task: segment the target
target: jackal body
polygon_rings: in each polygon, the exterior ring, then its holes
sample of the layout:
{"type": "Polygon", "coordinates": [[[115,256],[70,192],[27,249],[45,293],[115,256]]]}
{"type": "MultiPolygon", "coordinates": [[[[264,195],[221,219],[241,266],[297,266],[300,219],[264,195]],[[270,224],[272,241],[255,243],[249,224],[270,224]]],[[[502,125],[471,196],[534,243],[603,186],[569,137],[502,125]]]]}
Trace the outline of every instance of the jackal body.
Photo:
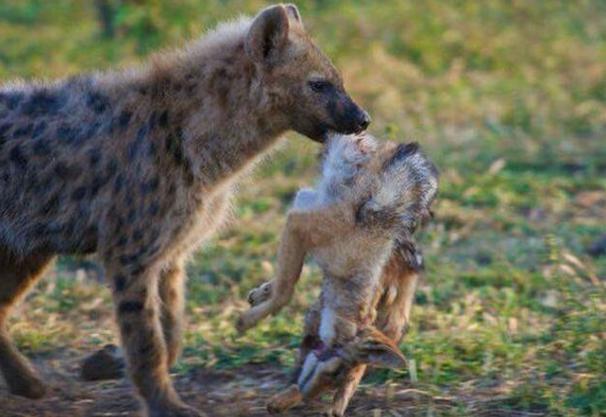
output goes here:
{"type": "Polygon", "coordinates": [[[371,137],[364,135],[359,137],[334,136],[328,145],[323,166],[323,175],[316,189],[303,189],[297,194],[284,231],[278,256],[277,278],[249,294],[249,300],[254,307],[243,316],[239,324],[241,329],[248,328],[265,315],[277,312],[288,300],[294,289],[305,254],[309,253],[319,265],[324,275],[320,300],[306,314],[304,337],[300,352],[296,386],[274,399],[270,407],[274,412],[289,407],[304,397],[313,397],[328,388],[338,388],[332,411],[333,415],[342,415],[368,363],[391,366],[401,365],[404,359],[396,346],[408,321],[412,299],[420,266],[412,235],[417,225],[426,217],[437,190],[437,170],[419,151],[415,144],[378,143],[371,137]]]}

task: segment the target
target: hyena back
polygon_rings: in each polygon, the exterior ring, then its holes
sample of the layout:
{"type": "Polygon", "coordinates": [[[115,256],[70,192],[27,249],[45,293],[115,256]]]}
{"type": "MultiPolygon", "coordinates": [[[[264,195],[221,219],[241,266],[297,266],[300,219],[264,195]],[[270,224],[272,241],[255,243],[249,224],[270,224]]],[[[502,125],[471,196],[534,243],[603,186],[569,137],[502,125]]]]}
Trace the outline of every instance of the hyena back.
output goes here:
{"type": "Polygon", "coordinates": [[[262,11],[257,17],[226,24],[180,51],[156,56],[144,67],[128,71],[79,76],[53,83],[17,83],[0,88],[0,367],[11,392],[33,398],[43,396],[44,386],[12,343],[4,325],[11,307],[35,282],[55,255],[98,253],[111,283],[121,337],[126,351],[130,374],[151,416],[196,416],[201,414],[180,402],[169,379],[168,369],[179,353],[183,312],[184,260],[194,247],[223,222],[234,184],[285,131],[294,130],[320,142],[328,129],[347,132],[363,130],[369,123],[368,115],[353,102],[345,92],[339,73],[306,35],[297,9],[292,5],[276,5],[262,11]]]}

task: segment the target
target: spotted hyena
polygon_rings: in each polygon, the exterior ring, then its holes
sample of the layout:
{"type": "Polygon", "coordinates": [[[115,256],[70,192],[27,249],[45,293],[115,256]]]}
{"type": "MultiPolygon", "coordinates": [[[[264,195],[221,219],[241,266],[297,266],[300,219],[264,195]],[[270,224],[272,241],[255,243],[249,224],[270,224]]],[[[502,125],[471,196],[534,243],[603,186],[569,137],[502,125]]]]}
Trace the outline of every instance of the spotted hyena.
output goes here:
{"type": "Polygon", "coordinates": [[[111,283],[122,343],[125,347],[130,374],[150,416],[197,416],[201,415],[181,402],[172,385],[167,371],[179,353],[184,301],[184,259],[197,245],[222,223],[235,183],[289,129],[321,142],[327,131],[354,132],[366,129],[370,118],[346,93],[339,73],[306,34],[298,11],[294,5],[276,5],[263,10],[254,18],[227,23],[179,51],[155,56],[145,65],[132,70],[80,76],[51,83],[13,83],[0,88],[0,367],[11,392],[35,399],[44,394],[44,385],[10,340],[5,324],[11,306],[32,286],[56,254],[98,253],[111,283]]]}

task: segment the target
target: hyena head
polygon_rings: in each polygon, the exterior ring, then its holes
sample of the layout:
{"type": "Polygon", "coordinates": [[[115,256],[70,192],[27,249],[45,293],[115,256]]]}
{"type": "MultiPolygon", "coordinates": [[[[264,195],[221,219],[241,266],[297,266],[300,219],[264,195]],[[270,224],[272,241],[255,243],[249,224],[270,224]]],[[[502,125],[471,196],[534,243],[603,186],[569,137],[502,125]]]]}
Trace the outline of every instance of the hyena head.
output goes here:
{"type": "Polygon", "coordinates": [[[260,76],[261,83],[271,102],[272,107],[283,119],[289,128],[317,141],[323,141],[328,130],[347,134],[360,132],[366,129],[371,121],[369,115],[353,101],[344,88],[342,78],[330,61],[313,42],[305,30],[298,9],[292,4],[272,6],[260,12],[252,23],[245,42],[246,52],[254,62],[260,76]]]}

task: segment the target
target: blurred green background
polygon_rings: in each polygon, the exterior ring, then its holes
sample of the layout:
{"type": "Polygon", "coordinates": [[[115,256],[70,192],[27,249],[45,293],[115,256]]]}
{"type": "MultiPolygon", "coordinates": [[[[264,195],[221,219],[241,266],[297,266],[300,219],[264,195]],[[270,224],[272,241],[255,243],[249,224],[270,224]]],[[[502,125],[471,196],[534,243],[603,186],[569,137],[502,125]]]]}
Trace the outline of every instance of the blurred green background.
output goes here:
{"type": "MultiPolygon", "coordinates": [[[[504,410],[502,415],[605,416],[606,404],[606,1],[475,1],[317,0],[297,2],[306,26],[343,73],[349,92],[374,116],[371,132],[382,138],[419,141],[441,169],[442,179],[435,220],[422,235],[428,269],[416,297],[412,328],[401,347],[410,360],[408,370],[374,372],[365,382],[371,384],[397,383],[454,399],[447,409],[424,405],[418,415],[472,415],[480,409],[504,410]]],[[[236,337],[232,322],[248,289],[272,275],[277,239],[290,200],[299,187],[311,183],[316,173],[317,146],[291,133],[283,146],[240,190],[233,223],[192,259],[189,284],[187,348],[177,371],[183,374],[196,367],[232,368],[248,363],[293,364],[294,348],[299,342],[304,308],[317,295],[319,275],[315,266],[308,265],[295,300],[286,311],[242,337],[236,337]]],[[[224,20],[242,14],[253,14],[269,3],[249,0],[123,0],[91,1],[0,0],[0,80],[61,77],[80,72],[135,64],[157,49],[178,47],[224,20]]],[[[32,355],[52,356],[65,347],[83,353],[113,339],[109,290],[84,276],[95,274],[83,261],[65,258],[36,290],[11,327],[20,347],[32,355]]]]}

